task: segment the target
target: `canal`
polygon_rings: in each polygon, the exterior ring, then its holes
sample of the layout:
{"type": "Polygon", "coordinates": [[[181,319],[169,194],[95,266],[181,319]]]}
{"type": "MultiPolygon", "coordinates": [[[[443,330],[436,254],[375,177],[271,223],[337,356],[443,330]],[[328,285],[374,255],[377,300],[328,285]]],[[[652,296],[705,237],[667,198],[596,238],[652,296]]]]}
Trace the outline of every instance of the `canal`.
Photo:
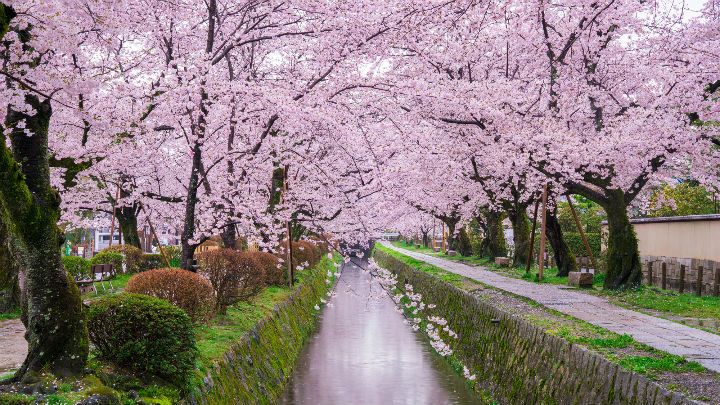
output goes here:
{"type": "Polygon", "coordinates": [[[455,374],[447,362],[434,352],[428,341],[421,333],[413,331],[388,295],[381,291],[379,284],[370,282],[371,277],[352,262],[343,266],[341,278],[337,286],[337,294],[331,301],[332,305],[323,308],[317,333],[305,347],[296,365],[294,373],[280,402],[281,405],[417,405],[476,404],[480,403],[468,387],[464,379],[455,374]]]}

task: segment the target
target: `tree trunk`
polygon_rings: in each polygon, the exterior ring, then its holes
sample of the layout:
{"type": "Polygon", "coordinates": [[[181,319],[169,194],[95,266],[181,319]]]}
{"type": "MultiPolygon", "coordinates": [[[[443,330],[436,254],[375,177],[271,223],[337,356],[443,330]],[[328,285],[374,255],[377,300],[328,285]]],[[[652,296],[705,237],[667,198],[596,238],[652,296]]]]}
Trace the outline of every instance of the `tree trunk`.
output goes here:
{"type": "Polygon", "coordinates": [[[554,257],[558,270],[558,276],[568,276],[569,272],[578,270],[575,258],[564,240],[560,224],[557,218],[557,208],[554,208],[552,211],[548,210],[546,217],[547,218],[546,235],[552,248],[554,257]]]}
{"type": "Polygon", "coordinates": [[[526,267],[527,257],[530,247],[530,228],[531,224],[524,205],[520,205],[515,208],[508,211],[508,216],[511,222],[513,229],[513,241],[514,245],[513,266],[518,267],[526,267]]]}
{"type": "Polygon", "coordinates": [[[608,221],[608,239],[606,256],[607,260],[607,268],[604,285],[605,289],[622,289],[636,287],[641,283],[642,277],[638,241],[633,227],[629,220],[624,192],[620,190],[611,190],[607,192],[609,198],[601,204],[607,213],[608,221]]]}
{"type": "Polygon", "coordinates": [[[116,216],[123,236],[123,240],[126,245],[130,245],[139,248],[141,248],[140,238],[138,233],[137,218],[137,207],[135,203],[131,206],[124,206],[116,209],[116,216]]]}
{"type": "Polygon", "coordinates": [[[448,229],[447,246],[447,250],[457,250],[458,240],[458,236],[455,232],[456,227],[459,220],[454,218],[450,219],[447,218],[442,221],[446,224],[448,229]]]}
{"type": "Polygon", "coordinates": [[[64,270],[60,256],[60,248],[63,238],[57,224],[60,214],[58,193],[51,188],[48,151],[48,127],[52,112],[49,100],[41,101],[36,96],[27,96],[26,100],[35,110],[34,116],[10,110],[6,119],[6,126],[14,128],[11,134],[12,153],[7,149],[5,136],[0,132],[0,256],[15,262],[19,272],[22,308],[22,320],[25,325],[28,344],[28,355],[15,376],[15,380],[22,380],[33,373],[46,368],[58,376],[76,375],[82,373],[88,354],[88,337],[79,291],[75,283],[64,270]],[[16,126],[21,120],[33,136],[28,136],[16,126]]]}
{"type": "Polygon", "coordinates": [[[183,231],[181,235],[181,245],[182,249],[181,260],[181,267],[187,270],[191,270],[191,265],[197,245],[189,243],[194,236],[195,232],[195,214],[197,202],[197,197],[200,167],[202,162],[200,145],[197,141],[193,148],[193,160],[187,192],[185,215],[183,231]]]}
{"type": "Polygon", "coordinates": [[[478,218],[481,222],[484,217],[485,229],[485,235],[481,243],[480,251],[482,257],[486,257],[492,260],[496,257],[503,257],[507,255],[507,248],[502,224],[504,217],[503,213],[490,210],[483,210],[482,214],[483,218],[478,218]]]}
{"type": "Polygon", "coordinates": [[[227,224],[223,230],[221,236],[223,243],[223,247],[231,249],[235,249],[237,240],[236,229],[234,224],[227,224]]]}
{"type": "Polygon", "coordinates": [[[458,236],[458,251],[460,255],[468,257],[472,255],[472,247],[469,236],[467,232],[466,227],[460,229],[458,236]]]}
{"type": "Polygon", "coordinates": [[[429,231],[424,231],[426,232],[422,232],[421,231],[422,235],[423,246],[427,248],[428,246],[429,248],[429,231]]]}

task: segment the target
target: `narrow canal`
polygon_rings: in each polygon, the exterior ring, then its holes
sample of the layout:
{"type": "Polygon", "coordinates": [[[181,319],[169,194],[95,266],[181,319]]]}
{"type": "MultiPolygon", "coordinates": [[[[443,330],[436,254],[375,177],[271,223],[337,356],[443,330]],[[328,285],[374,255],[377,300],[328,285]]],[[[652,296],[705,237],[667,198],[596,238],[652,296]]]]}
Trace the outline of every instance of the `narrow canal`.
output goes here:
{"type": "Polygon", "coordinates": [[[475,404],[479,403],[467,386],[464,379],[456,375],[446,361],[435,353],[425,337],[418,332],[414,332],[397,310],[391,298],[381,290],[379,285],[370,283],[371,276],[365,273],[352,262],[343,267],[341,279],[337,287],[337,296],[331,300],[332,306],[326,306],[321,314],[318,331],[303,351],[287,388],[279,403],[283,405],[391,405],[399,404],[418,405],[475,404]]]}

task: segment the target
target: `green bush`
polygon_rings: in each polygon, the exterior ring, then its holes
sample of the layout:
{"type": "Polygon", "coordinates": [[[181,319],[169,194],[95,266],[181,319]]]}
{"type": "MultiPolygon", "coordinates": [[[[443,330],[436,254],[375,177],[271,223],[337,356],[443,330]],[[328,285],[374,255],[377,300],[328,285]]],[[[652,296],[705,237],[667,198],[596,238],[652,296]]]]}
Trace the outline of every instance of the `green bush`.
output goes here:
{"type": "MultiPolygon", "coordinates": [[[[137,247],[130,245],[116,245],[103,249],[100,253],[112,252],[123,255],[123,262],[125,265],[125,272],[130,273],[136,273],[141,271],[142,259],[143,252],[137,247]]],[[[119,269],[117,269],[118,272],[123,272],[119,269]]]]}
{"type": "Polygon", "coordinates": [[[66,271],[72,276],[76,279],[90,277],[91,265],[90,261],[78,256],[63,256],[62,259],[63,265],[66,271]]]}
{"type": "Polygon", "coordinates": [[[115,252],[110,252],[102,251],[97,254],[91,259],[91,265],[102,264],[112,264],[115,273],[123,273],[123,266],[124,258],[122,254],[115,252]]]}
{"type": "Polygon", "coordinates": [[[192,322],[190,318],[184,311],[161,299],[145,295],[123,293],[118,295],[105,297],[93,302],[88,309],[88,326],[90,339],[98,352],[98,356],[119,366],[143,373],[147,373],[164,379],[180,387],[186,384],[194,365],[197,354],[192,322]]]}
{"type": "Polygon", "coordinates": [[[142,254],[142,260],[141,271],[145,271],[160,268],[166,267],[165,260],[161,254],[142,254]]]}
{"type": "MultiPolygon", "coordinates": [[[[580,234],[576,232],[563,232],[563,238],[571,252],[576,258],[581,257],[587,257],[588,255],[580,234]]],[[[585,233],[592,252],[595,258],[599,258],[601,255],[601,238],[600,233],[585,233]]],[[[538,233],[535,238],[534,249],[534,254],[539,253],[540,238],[538,233]]],[[[546,251],[552,256],[552,247],[546,239],[546,251]]]]}
{"type": "MultiPolygon", "coordinates": [[[[181,256],[182,250],[180,246],[163,246],[163,250],[168,257],[171,267],[175,267],[179,268],[181,265],[181,256]]],[[[165,267],[165,263],[159,267],[165,267]]]]}

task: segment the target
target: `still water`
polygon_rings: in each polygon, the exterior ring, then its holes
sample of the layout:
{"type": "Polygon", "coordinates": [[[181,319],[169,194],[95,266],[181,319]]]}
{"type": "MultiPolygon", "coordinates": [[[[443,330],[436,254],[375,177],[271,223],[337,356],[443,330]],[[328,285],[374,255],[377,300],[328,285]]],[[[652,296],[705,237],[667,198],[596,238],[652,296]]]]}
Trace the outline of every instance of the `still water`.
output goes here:
{"type": "Polygon", "coordinates": [[[480,403],[468,389],[464,379],[456,375],[444,359],[437,355],[424,337],[404,322],[404,316],[395,310],[395,305],[388,295],[380,292],[377,283],[371,288],[370,281],[371,277],[351,262],[344,266],[337,288],[337,296],[331,300],[333,306],[323,308],[317,333],[305,347],[296,366],[292,379],[279,403],[285,405],[419,405],[476,404],[480,403]]]}

